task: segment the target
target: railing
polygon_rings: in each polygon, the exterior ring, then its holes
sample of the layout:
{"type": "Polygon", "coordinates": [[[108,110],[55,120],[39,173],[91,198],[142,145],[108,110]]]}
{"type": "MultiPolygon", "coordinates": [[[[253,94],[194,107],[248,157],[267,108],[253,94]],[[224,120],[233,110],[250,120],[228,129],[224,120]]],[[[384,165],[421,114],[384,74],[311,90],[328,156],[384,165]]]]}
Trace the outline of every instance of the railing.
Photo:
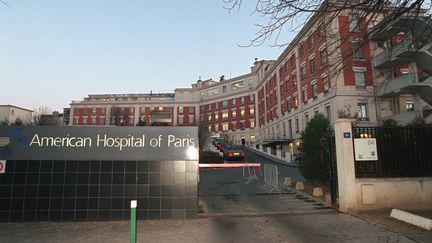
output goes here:
{"type": "Polygon", "coordinates": [[[408,177],[432,177],[432,127],[410,128],[391,128],[369,127],[353,127],[353,138],[359,138],[363,137],[376,138],[377,144],[378,161],[355,161],[355,170],[356,178],[408,177]]]}

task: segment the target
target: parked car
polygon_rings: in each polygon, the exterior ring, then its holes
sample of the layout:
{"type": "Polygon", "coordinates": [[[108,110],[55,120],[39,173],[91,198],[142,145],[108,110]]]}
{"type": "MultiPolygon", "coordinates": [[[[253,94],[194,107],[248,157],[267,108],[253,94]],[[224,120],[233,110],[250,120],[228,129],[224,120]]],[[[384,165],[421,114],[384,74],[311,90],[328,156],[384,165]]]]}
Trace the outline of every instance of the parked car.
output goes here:
{"type": "Polygon", "coordinates": [[[223,152],[225,150],[225,146],[226,144],[224,140],[222,139],[216,139],[214,144],[219,151],[223,152]]]}
{"type": "Polygon", "coordinates": [[[236,159],[243,160],[245,156],[245,154],[241,147],[239,146],[227,146],[225,150],[223,151],[224,153],[224,158],[228,160],[232,160],[236,159]]]}

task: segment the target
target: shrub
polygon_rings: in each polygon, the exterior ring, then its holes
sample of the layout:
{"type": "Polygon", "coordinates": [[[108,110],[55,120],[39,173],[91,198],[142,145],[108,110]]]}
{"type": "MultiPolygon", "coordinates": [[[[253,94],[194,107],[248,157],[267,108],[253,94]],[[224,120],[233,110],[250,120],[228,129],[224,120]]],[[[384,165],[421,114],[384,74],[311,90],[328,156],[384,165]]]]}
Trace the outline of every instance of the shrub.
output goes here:
{"type": "Polygon", "coordinates": [[[386,119],[382,121],[381,127],[388,128],[392,128],[399,127],[398,122],[395,120],[391,118],[387,119],[386,119]]]}
{"type": "Polygon", "coordinates": [[[329,140],[333,134],[333,131],[327,118],[322,114],[318,114],[309,121],[305,129],[302,133],[301,161],[299,163],[299,169],[305,178],[307,180],[313,183],[323,183],[329,181],[329,173],[330,163],[328,154],[329,152],[329,140]]]}

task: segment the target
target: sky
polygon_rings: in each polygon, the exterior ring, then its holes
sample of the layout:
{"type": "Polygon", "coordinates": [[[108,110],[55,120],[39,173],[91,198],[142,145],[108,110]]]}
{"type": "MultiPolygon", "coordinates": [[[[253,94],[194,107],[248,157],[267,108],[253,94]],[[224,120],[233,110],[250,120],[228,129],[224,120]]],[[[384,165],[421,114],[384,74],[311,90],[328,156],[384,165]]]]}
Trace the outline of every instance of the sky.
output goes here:
{"type": "MultiPolygon", "coordinates": [[[[262,59],[276,59],[284,49],[269,46],[273,43],[268,42],[258,47],[245,48],[237,46],[247,44],[259,29],[253,24],[266,21],[256,15],[251,15],[254,6],[253,1],[247,1],[240,11],[234,11],[230,14],[222,0],[195,1],[191,0],[70,0],[1,0],[7,3],[10,7],[0,4],[0,104],[11,104],[31,109],[45,107],[59,111],[70,104],[72,100],[81,100],[89,94],[122,93],[173,92],[175,88],[190,87],[198,78],[218,80],[221,74],[227,78],[242,75],[249,72],[255,58],[262,59]]],[[[279,38],[287,41],[293,37],[288,34],[279,38]]]]}

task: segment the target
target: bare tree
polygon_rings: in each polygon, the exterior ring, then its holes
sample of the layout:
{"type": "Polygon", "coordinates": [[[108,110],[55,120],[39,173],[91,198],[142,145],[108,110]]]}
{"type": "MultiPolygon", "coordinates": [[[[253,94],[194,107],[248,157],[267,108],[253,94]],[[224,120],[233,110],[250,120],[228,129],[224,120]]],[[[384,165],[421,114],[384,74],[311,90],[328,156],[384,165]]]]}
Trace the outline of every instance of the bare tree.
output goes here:
{"type": "MultiPolygon", "coordinates": [[[[363,19],[365,24],[373,23],[380,19],[380,13],[385,15],[385,21],[391,22],[400,16],[409,13],[413,16],[417,16],[421,12],[428,15],[431,15],[431,4],[424,0],[331,0],[326,0],[322,1],[314,0],[257,0],[253,14],[258,14],[263,19],[263,23],[255,23],[258,29],[254,37],[250,40],[248,44],[242,46],[250,46],[261,45],[268,41],[272,42],[271,46],[285,46],[289,44],[289,40],[280,39],[282,33],[289,31],[298,31],[305,25],[305,20],[309,19],[315,14],[322,12],[328,13],[329,18],[327,22],[328,24],[343,11],[348,10],[363,10],[361,18],[363,19]]],[[[236,10],[240,10],[243,4],[243,0],[223,0],[229,12],[236,10]]],[[[380,30],[377,29],[366,30],[363,34],[369,35],[380,30]]]]}
{"type": "Polygon", "coordinates": [[[32,125],[49,126],[59,125],[58,124],[58,117],[54,116],[50,108],[43,106],[41,107],[40,107],[36,110],[34,110],[32,120],[32,125]]]}

